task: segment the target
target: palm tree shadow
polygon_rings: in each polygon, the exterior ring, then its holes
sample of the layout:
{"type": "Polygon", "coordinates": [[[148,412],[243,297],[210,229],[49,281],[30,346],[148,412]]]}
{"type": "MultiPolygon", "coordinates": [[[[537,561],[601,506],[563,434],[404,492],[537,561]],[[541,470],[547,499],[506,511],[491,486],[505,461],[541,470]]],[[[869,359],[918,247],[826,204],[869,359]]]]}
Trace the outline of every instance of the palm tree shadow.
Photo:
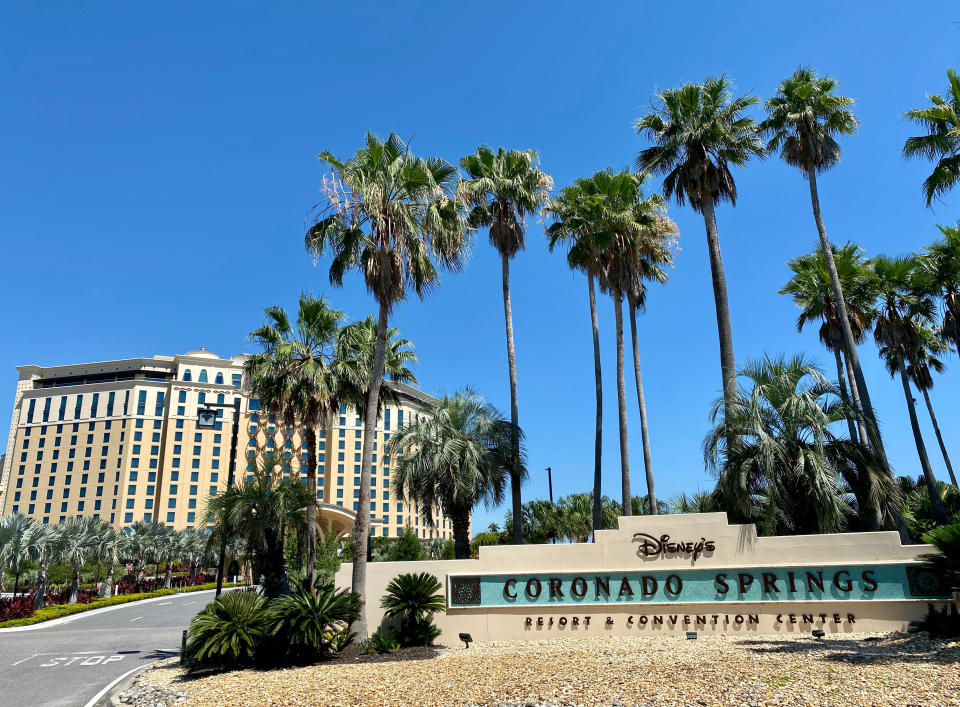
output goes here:
{"type": "Polygon", "coordinates": [[[924,634],[916,635],[899,634],[888,637],[872,637],[867,639],[839,638],[816,639],[808,637],[789,639],[765,640],[761,638],[742,641],[741,645],[756,653],[795,653],[821,660],[857,664],[873,664],[880,665],[902,663],[960,663],[960,641],[948,639],[931,639],[924,634]]]}

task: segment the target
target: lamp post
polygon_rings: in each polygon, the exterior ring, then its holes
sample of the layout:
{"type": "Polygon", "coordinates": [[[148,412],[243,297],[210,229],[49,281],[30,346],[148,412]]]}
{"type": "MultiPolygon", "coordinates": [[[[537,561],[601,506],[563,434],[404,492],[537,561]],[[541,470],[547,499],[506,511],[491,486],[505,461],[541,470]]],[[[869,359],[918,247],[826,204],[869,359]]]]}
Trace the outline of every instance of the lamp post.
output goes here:
{"type": "MultiPolygon", "coordinates": [[[[235,397],[233,404],[219,403],[204,403],[204,407],[199,408],[197,412],[197,429],[214,429],[217,421],[217,408],[227,409],[232,408],[234,412],[229,462],[227,489],[231,488],[234,482],[236,466],[240,411],[240,397],[235,397]]],[[[223,578],[225,562],[226,544],[226,529],[224,526],[221,541],[217,572],[217,583],[215,596],[219,597],[222,591],[223,578]]]]}
{"type": "Polygon", "coordinates": [[[549,499],[551,503],[553,503],[552,480],[552,471],[551,467],[546,467],[548,477],[549,499]]]}

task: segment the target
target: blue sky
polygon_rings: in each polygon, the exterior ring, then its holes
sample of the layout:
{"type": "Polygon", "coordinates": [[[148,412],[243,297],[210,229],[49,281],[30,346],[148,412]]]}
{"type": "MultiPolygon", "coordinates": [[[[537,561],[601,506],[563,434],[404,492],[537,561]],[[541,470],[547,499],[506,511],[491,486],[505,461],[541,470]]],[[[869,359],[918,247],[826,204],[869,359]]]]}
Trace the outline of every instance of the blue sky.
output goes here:
{"type": "MultiPolygon", "coordinates": [[[[558,187],[608,166],[629,166],[644,143],[631,128],[657,90],[725,71],[741,91],[769,97],[778,81],[803,62],[839,78],[842,92],[856,98],[862,130],[843,142],[844,162],[819,181],[824,216],[831,240],[855,240],[871,254],[913,252],[939,235],[934,226],[960,218],[960,190],[931,210],[923,205],[919,186],[930,165],[901,159],[900,147],[913,130],[901,114],[945,87],[947,66],[960,66],[960,7],[942,0],[926,3],[922,13],[904,3],[824,3],[802,11],[759,2],[681,6],[646,2],[444,4],[427,2],[279,3],[30,3],[9,1],[0,10],[0,135],[0,294],[5,346],[0,347],[0,411],[11,407],[18,364],[46,365],[187,351],[202,345],[224,356],[251,349],[244,339],[270,303],[293,307],[301,289],[324,294],[353,319],[374,311],[374,304],[356,278],[336,290],[302,249],[304,222],[325,172],[314,156],[323,149],[345,157],[358,148],[366,130],[411,138],[414,152],[457,160],[483,143],[536,150],[558,187]]],[[[531,475],[524,498],[547,497],[545,466],[553,467],[555,495],[588,489],[592,476],[593,376],[586,282],[545,246],[542,225],[530,220],[526,248],[511,266],[522,426],[527,430],[531,475]]],[[[669,284],[652,290],[640,333],[658,495],[711,486],[699,448],[720,383],[716,327],[702,218],[687,207],[671,207],[682,245],[669,284]]],[[[770,159],[736,171],[739,204],[717,209],[738,363],[763,354],[806,352],[832,372],[832,359],[812,332],[795,332],[796,308],[776,292],[789,277],[785,261],[814,247],[816,239],[807,186],[796,171],[770,159]]],[[[482,232],[464,275],[446,275],[438,294],[400,306],[393,321],[417,346],[421,387],[435,395],[470,383],[502,409],[509,410],[499,260],[482,232]]],[[[887,377],[870,342],[860,352],[892,463],[900,475],[920,473],[900,383],[887,377]]],[[[604,491],[619,496],[612,303],[600,300],[605,393],[604,491]]],[[[958,460],[960,367],[954,354],[932,393],[942,428],[958,460]]],[[[644,493],[638,414],[630,392],[630,445],[635,493],[644,493]]],[[[936,473],[947,477],[929,422],[921,408],[921,423],[936,473]]],[[[475,530],[504,515],[497,509],[475,513],[475,530]]]]}

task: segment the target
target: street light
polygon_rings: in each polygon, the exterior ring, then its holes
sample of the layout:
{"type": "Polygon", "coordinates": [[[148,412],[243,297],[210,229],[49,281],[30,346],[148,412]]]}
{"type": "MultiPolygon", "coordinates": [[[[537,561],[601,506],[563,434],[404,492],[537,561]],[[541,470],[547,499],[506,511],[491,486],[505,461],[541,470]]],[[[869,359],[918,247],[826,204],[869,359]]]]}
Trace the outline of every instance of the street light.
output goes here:
{"type": "Polygon", "coordinates": [[[552,478],[551,467],[546,467],[548,477],[549,499],[552,505],[553,501],[552,482],[552,478]]]}
{"type": "MultiPolygon", "coordinates": [[[[204,407],[199,408],[197,412],[197,429],[214,429],[217,422],[217,408],[228,409],[232,407],[234,414],[229,462],[227,489],[231,488],[234,482],[235,475],[240,413],[240,397],[235,397],[233,404],[219,403],[204,403],[204,407]]],[[[225,566],[226,540],[226,532],[223,532],[218,562],[216,596],[220,595],[222,591],[223,577],[225,566]]]]}

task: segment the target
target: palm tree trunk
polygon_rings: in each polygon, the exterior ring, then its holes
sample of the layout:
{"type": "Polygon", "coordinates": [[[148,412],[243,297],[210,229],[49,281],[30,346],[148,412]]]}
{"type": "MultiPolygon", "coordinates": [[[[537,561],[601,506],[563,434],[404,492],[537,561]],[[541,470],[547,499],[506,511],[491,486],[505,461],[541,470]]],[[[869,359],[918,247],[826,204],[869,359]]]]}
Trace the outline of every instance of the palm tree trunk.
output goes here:
{"type": "Polygon", "coordinates": [[[35,596],[35,608],[38,610],[43,608],[45,602],[46,586],[47,563],[45,559],[41,559],[38,563],[37,574],[37,586],[35,596]]]}
{"type": "MultiPolygon", "coordinates": [[[[312,592],[316,579],[316,572],[317,550],[316,545],[317,527],[316,509],[312,505],[307,509],[305,546],[306,562],[306,575],[309,579],[312,592]]],[[[305,436],[308,447],[308,456],[307,485],[312,502],[316,503],[317,493],[317,432],[315,427],[308,425],[305,431],[305,436]]]]}
{"type": "Polygon", "coordinates": [[[908,378],[905,367],[901,365],[900,370],[900,375],[909,413],[910,420],[921,465],[933,511],[934,517],[938,525],[946,525],[948,520],[942,500],[939,494],[937,486],[922,437],[917,416],[913,397],[911,392],[908,378]]]}
{"type": "Polygon", "coordinates": [[[113,575],[114,569],[114,564],[111,563],[108,569],[107,574],[100,589],[99,596],[109,598],[112,594],[113,575]]]}
{"type": "Polygon", "coordinates": [[[622,316],[622,294],[615,290],[612,295],[615,307],[617,371],[616,372],[617,382],[621,471],[622,499],[623,512],[626,517],[632,515],[632,501],[630,485],[628,432],[626,402],[624,364],[623,321],[622,316]]]}
{"type": "Polygon", "coordinates": [[[593,339],[596,405],[594,474],[593,485],[593,505],[592,514],[593,518],[594,540],[595,542],[595,531],[602,527],[602,508],[601,504],[602,490],[602,382],[599,335],[597,309],[593,274],[588,272],[588,288],[593,339]]]}
{"type": "Polygon", "coordinates": [[[519,466],[520,453],[519,440],[519,421],[517,387],[517,377],[509,278],[509,260],[506,254],[501,253],[502,288],[505,320],[511,408],[511,483],[513,526],[513,544],[523,544],[522,521],[521,477],[519,466]]]}
{"type": "Polygon", "coordinates": [[[20,573],[15,574],[15,583],[13,593],[13,598],[16,598],[19,589],[19,585],[20,573]]]}
{"type": "Polygon", "coordinates": [[[931,420],[945,463],[948,472],[952,483],[955,487],[958,487],[957,480],[941,434],[939,426],[933,410],[931,401],[927,389],[923,388],[922,391],[931,420]]]}
{"type": "MultiPolygon", "coordinates": [[[[382,385],[388,324],[388,302],[380,301],[379,314],[374,355],[364,417],[364,436],[362,446],[361,477],[358,504],[353,535],[354,560],[352,566],[352,590],[360,596],[361,602],[366,603],[366,578],[367,550],[369,542],[370,514],[370,482],[372,463],[372,453],[378,412],[380,389],[382,385]]],[[[358,640],[366,640],[368,633],[365,613],[362,607],[360,616],[353,626],[353,630],[357,635],[358,640]]]]}
{"type": "Polygon", "coordinates": [[[170,589],[172,585],[172,578],[173,558],[169,558],[166,564],[166,568],[163,588],[170,589]]]}
{"type": "Polygon", "coordinates": [[[67,604],[76,604],[78,599],[80,575],[80,566],[74,566],[73,571],[72,580],[68,596],[67,604]]]}
{"type": "Polygon", "coordinates": [[[648,492],[647,496],[650,507],[650,514],[654,515],[658,514],[657,501],[655,491],[645,402],[637,337],[636,314],[636,307],[630,304],[629,308],[635,378],[640,417],[642,448],[648,492]]]}
{"type": "MultiPolygon", "coordinates": [[[[852,405],[847,392],[846,378],[844,370],[844,364],[841,353],[840,348],[832,348],[834,355],[837,368],[838,380],[838,384],[843,402],[849,405],[852,405]]],[[[854,442],[859,442],[856,423],[853,418],[848,417],[847,421],[850,440],[854,442]]]]}
{"type": "Polygon", "coordinates": [[[701,189],[701,206],[706,231],[718,329],[724,400],[728,403],[736,398],[737,391],[736,378],[736,369],[733,346],[731,322],[726,284],[715,214],[713,198],[708,189],[701,189]]]}
{"type": "MultiPolygon", "coordinates": [[[[869,439],[866,434],[866,429],[861,409],[853,401],[851,395],[851,404],[861,413],[856,421],[857,428],[858,432],[859,442],[870,447],[869,439]]],[[[846,373],[846,379],[848,384],[854,380],[855,376],[850,358],[847,356],[845,346],[843,346],[841,352],[845,367],[846,373]]]]}
{"type": "MultiPolygon", "coordinates": [[[[854,371],[854,375],[849,382],[853,403],[863,414],[869,426],[867,439],[872,447],[881,457],[885,465],[889,466],[861,367],[847,309],[834,259],[832,250],[823,221],[820,208],[816,172],[812,165],[807,170],[813,213],[829,276],[832,291],[840,319],[846,353],[854,371]]],[[[811,151],[813,150],[812,136],[808,136],[811,151]]]]}
{"type": "Polygon", "coordinates": [[[455,559],[470,559],[471,553],[469,531],[469,511],[459,509],[453,512],[451,520],[453,528],[455,559]]]}

